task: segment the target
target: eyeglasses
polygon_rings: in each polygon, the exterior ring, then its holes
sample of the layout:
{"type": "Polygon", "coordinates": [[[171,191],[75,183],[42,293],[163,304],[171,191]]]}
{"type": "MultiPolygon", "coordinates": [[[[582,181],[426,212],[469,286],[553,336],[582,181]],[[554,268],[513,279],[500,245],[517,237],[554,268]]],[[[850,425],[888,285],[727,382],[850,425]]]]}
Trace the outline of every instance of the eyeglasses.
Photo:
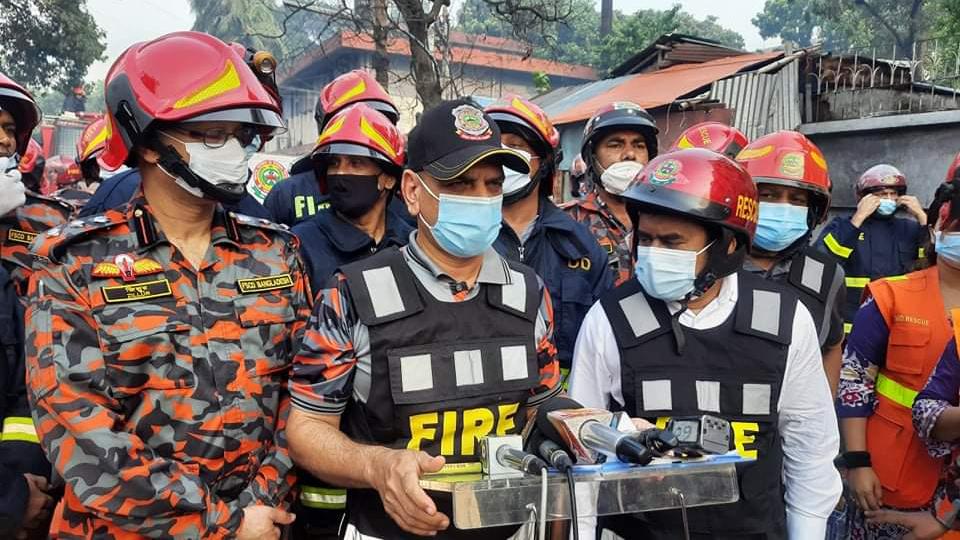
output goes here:
{"type": "Polygon", "coordinates": [[[231,137],[235,138],[240,142],[242,146],[249,146],[255,143],[259,147],[260,133],[256,127],[248,125],[243,125],[235,129],[215,128],[211,128],[204,130],[193,130],[182,127],[175,127],[171,130],[185,134],[195,140],[202,141],[207,148],[213,149],[222,148],[231,137]]]}

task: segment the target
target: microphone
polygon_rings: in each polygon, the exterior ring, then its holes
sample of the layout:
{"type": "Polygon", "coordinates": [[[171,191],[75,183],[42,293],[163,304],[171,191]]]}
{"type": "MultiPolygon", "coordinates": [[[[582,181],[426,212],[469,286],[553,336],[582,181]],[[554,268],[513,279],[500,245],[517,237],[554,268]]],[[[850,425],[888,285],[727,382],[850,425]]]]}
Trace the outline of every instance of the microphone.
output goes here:
{"type": "Polygon", "coordinates": [[[570,455],[556,443],[545,438],[537,447],[538,454],[542,457],[554,468],[564,473],[568,470],[573,467],[573,461],[570,455]]]}
{"type": "Polygon", "coordinates": [[[589,419],[581,424],[579,431],[579,438],[587,448],[599,453],[617,457],[621,462],[643,465],[649,465],[655,454],[648,448],[632,433],[621,432],[608,426],[594,419],[589,419]]]}
{"type": "Polygon", "coordinates": [[[503,445],[496,449],[496,459],[499,464],[531,475],[540,475],[542,471],[547,470],[548,466],[542,459],[530,453],[505,445],[503,445]]]}

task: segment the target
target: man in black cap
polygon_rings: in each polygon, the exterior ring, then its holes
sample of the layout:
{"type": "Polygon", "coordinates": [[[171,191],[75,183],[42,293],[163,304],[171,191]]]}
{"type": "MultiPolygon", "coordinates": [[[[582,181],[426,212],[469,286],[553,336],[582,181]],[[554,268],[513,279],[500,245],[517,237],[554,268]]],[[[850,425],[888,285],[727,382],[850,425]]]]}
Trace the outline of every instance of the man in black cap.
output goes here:
{"type": "Polygon", "coordinates": [[[450,527],[449,499],[426,495],[417,482],[424,473],[480,471],[478,441],[486,435],[519,434],[529,409],[560,392],[559,368],[552,339],[553,319],[549,295],[532,269],[500,257],[491,247],[501,225],[503,167],[526,172],[529,165],[515,151],[501,147],[498,126],[471,101],[447,101],[424,113],[409,137],[408,169],[403,172],[401,191],[408,210],[419,220],[407,246],[385,250],[361,261],[343,266],[317,298],[316,309],[294,365],[290,384],[294,405],[287,429],[291,455],[298,465],[327,482],[348,488],[346,539],[392,539],[435,534],[439,538],[507,538],[517,527],[469,532],[450,527]]]}

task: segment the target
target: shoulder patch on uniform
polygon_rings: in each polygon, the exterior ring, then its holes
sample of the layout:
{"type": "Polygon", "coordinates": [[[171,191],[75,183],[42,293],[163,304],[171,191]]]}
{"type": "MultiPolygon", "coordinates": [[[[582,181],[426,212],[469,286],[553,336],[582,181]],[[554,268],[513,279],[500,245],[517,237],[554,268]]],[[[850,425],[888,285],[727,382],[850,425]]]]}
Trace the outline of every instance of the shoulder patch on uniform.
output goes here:
{"type": "Polygon", "coordinates": [[[290,227],[285,224],[276,223],[264,218],[259,218],[239,213],[233,212],[229,215],[234,218],[239,225],[259,228],[278,231],[290,234],[290,227]]]}
{"type": "Polygon", "coordinates": [[[86,237],[94,231],[111,228],[126,222],[122,219],[113,219],[105,215],[97,215],[70,221],[66,224],[54,227],[38,235],[31,245],[31,251],[34,256],[45,258],[53,262],[58,262],[58,255],[69,245],[86,237]]]}
{"type": "Polygon", "coordinates": [[[237,284],[238,291],[242,294],[247,294],[282,289],[291,288],[295,285],[291,274],[286,273],[284,274],[274,275],[258,277],[254,278],[238,279],[237,284]]]}

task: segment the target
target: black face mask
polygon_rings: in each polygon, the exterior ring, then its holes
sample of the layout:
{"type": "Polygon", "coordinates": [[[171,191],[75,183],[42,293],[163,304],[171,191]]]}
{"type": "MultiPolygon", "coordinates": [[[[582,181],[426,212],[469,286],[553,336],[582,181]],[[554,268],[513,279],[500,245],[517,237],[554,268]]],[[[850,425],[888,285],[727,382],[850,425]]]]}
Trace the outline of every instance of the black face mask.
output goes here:
{"type": "Polygon", "coordinates": [[[349,218],[357,218],[370,210],[380,197],[381,191],[378,186],[378,175],[333,174],[326,177],[327,188],[332,208],[349,218]]]}

